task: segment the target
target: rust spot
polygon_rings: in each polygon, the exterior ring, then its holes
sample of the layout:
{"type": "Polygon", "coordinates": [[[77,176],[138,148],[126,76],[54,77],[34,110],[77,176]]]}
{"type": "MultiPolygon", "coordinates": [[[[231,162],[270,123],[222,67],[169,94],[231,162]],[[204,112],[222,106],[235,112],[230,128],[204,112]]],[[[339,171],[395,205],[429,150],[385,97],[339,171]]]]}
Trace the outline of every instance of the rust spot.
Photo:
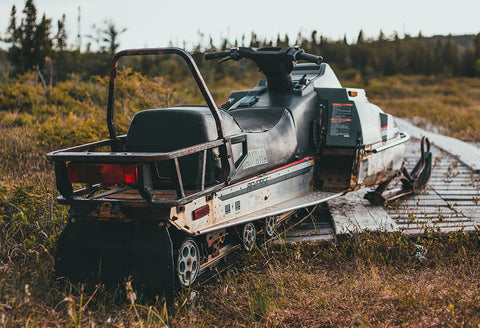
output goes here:
{"type": "Polygon", "coordinates": [[[112,208],[112,203],[110,202],[106,202],[102,203],[99,209],[99,214],[103,216],[109,216],[111,214],[112,208]]]}
{"type": "Polygon", "coordinates": [[[225,241],[226,231],[225,229],[218,232],[215,232],[207,234],[206,237],[207,246],[212,248],[212,244],[213,246],[215,242],[220,241],[220,243],[223,243],[225,241]]]}
{"type": "Polygon", "coordinates": [[[115,208],[111,202],[103,202],[103,203],[88,215],[88,219],[91,220],[97,219],[98,220],[108,220],[115,219],[127,222],[132,221],[125,216],[116,205],[115,208]]]}

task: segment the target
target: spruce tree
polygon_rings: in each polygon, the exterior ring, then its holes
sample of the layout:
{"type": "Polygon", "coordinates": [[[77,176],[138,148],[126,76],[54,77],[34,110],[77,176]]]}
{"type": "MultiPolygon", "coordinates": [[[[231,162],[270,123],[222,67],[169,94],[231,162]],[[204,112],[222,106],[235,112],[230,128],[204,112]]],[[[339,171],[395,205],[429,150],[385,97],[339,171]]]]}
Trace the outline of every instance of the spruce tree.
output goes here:
{"type": "Polygon", "coordinates": [[[27,0],[22,13],[24,15],[19,26],[17,26],[16,7],[12,7],[9,26],[7,30],[7,37],[3,40],[12,45],[8,51],[8,58],[16,68],[17,72],[24,72],[30,69],[42,68],[47,56],[51,56],[52,46],[52,41],[50,37],[50,20],[43,15],[42,20],[37,25],[37,10],[32,0],[27,0]]]}
{"type": "Polygon", "coordinates": [[[50,37],[50,30],[51,22],[49,18],[48,20],[44,14],[42,19],[36,27],[33,42],[34,48],[33,46],[34,52],[33,57],[34,65],[38,65],[40,69],[43,68],[45,61],[46,57],[50,56],[52,52],[52,41],[50,37]]]}
{"type": "Polygon", "coordinates": [[[36,23],[37,17],[37,11],[35,6],[32,0],[27,0],[23,12],[25,16],[20,26],[21,36],[20,42],[21,46],[20,52],[22,64],[22,72],[32,68],[37,64],[35,59],[35,34],[37,27],[36,23]]]}
{"type": "Polygon", "coordinates": [[[19,30],[17,29],[16,16],[16,9],[15,5],[13,5],[11,11],[9,23],[6,34],[6,37],[3,38],[3,41],[12,44],[12,46],[16,47],[19,40],[19,30]]]}
{"type": "Polygon", "coordinates": [[[3,41],[11,44],[7,54],[7,58],[13,65],[18,71],[22,64],[20,52],[20,47],[21,31],[18,26],[17,28],[16,7],[12,6],[10,17],[10,21],[9,25],[7,29],[6,36],[3,41]]]}
{"type": "Polygon", "coordinates": [[[65,28],[65,22],[66,18],[65,14],[63,14],[62,19],[57,21],[57,33],[55,38],[56,44],[56,49],[57,51],[62,52],[66,49],[67,43],[67,34],[65,28]]]}

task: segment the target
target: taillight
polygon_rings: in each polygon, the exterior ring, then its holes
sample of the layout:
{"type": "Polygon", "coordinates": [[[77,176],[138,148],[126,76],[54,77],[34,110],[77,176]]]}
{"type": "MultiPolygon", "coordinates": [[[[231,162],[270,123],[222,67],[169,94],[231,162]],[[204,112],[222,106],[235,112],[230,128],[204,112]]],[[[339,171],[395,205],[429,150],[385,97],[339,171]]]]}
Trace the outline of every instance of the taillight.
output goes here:
{"type": "Polygon", "coordinates": [[[68,163],[68,176],[71,183],[93,183],[116,184],[137,184],[138,179],[137,166],[132,164],[95,164],[73,163],[68,163]]]}
{"type": "Polygon", "coordinates": [[[210,211],[209,205],[208,204],[194,211],[193,212],[193,220],[196,220],[203,217],[208,215],[210,211]]]}

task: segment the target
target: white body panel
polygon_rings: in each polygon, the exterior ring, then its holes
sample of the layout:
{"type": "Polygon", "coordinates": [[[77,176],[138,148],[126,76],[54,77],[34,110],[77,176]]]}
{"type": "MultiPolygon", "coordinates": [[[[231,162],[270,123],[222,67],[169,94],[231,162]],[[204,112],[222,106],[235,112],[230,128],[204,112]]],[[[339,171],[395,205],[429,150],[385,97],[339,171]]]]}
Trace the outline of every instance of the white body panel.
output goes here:
{"type": "Polygon", "coordinates": [[[341,194],[313,190],[312,179],[314,162],[313,158],[306,158],[299,161],[274,170],[262,175],[256,176],[223,189],[218,192],[209,200],[203,197],[185,205],[183,210],[179,211],[178,207],[171,209],[171,222],[178,228],[190,234],[200,234],[225,228],[248,222],[254,221],[267,216],[275,215],[324,202],[341,194]],[[206,205],[210,206],[210,211],[207,216],[194,220],[192,212],[206,205]]]}

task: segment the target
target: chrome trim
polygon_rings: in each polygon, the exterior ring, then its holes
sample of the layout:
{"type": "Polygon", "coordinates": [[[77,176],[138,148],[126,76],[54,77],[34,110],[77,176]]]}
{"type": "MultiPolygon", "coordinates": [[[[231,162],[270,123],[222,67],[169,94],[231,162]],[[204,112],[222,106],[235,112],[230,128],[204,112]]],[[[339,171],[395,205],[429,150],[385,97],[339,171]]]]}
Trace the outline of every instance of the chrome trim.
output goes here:
{"type": "MultiPolygon", "coordinates": [[[[201,229],[197,231],[197,235],[201,235],[207,233],[212,232],[216,230],[223,229],[250,222],[254,221],[270,216],[279,215],[283,213],[319,204],[330,200],[337,197],[344,195],[345,192],[341,192],[339,193],[331,194],[328,196],[317,199],[299,203],[295,205],[281,208],[274,209],[268,212],[264,210],[256,211],[261,214],[252,213],[247,215],[242,218],[237,218],[227,222],[215,225],[205,229],[201,229]]],[[[305,197],[298,197],[303,199],[305,197]]]]}
{"type": "Polygon", "coordinates": [[[400,132],[400,134],[401,138],[391,143],[386,144],[377,148],[373,149],[373,153],[377,153],[393,147],[399,145],[408,141],[409,139],[410,141],[410,135],[406,132],[400,132]]]}

